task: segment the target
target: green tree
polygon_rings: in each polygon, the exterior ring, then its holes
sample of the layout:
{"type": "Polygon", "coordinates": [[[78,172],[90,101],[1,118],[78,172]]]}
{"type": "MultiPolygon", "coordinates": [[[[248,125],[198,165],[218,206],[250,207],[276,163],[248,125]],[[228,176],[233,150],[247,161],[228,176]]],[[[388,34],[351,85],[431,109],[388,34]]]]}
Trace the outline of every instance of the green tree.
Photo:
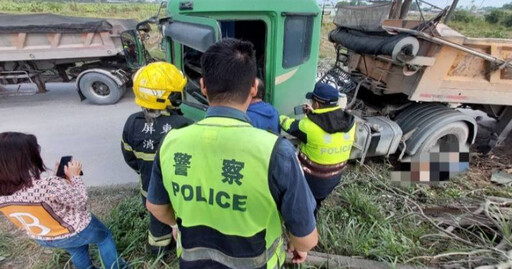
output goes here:
{"type": "Polygon", "coordinates": [[[419,8],[417,3],[416,2],[412,2],[410,6],[410,10],[413,11],[419,11],[419,8]]]}
{"type": "Polygon", "coordinates": [[[501,7],[504,9],[512,10],[512,3],[508,3],[510,4],[505,4],[501,7]]]}
{"type": "Polygon", "coordinates": [[[502,21],[507,15],[507,14],[505,11],[497,9],[492,11],[488,14],[485,15],[485,20],[490,23],[492,24],[496,24],[502,21]]]}
{"type": "Polygon", "coordinates": [[[469,23],[474,21],[475,20],[475,16],[468,11],[466,10],[457,10],[453,13],[452,20],[455,21],[466,23],[469,23]]]}
{"type": "Polygon", "coordinates": [[[502,24],[507,27],[512,27],[512,14],[509,14],[503,19],[502,24]]]}

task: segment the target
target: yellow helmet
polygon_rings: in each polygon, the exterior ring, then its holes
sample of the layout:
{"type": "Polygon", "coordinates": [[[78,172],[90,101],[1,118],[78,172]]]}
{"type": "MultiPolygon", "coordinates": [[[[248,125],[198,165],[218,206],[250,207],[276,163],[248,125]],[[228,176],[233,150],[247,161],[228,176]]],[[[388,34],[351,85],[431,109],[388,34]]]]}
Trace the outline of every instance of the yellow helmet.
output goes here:
{"type": "Polygon", "coordinates": [[[133,89],[135,96],[135,102],[140,106],[148,109],[163,110],[172,105],[169,96],[173,93],[182,93],[187,81],[180,70],[179,70],[173,65],[166,62],[154,62],[143,67],[136,72],[133,81],[133,89]]]}

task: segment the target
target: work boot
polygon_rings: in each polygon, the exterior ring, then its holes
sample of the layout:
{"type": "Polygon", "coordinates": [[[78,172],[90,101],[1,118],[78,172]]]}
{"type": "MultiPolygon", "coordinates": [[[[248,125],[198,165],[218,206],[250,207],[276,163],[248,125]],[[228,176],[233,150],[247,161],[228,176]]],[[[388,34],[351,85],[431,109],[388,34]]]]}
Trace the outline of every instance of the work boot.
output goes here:
{"type": "Polygon", "coordinates": [[[170,245],[163,247],[159,247],[147,245],[149,246],[149,249],[152,255],[156,257],[160,256],[162,253],[164,257],[165,256],[168,254],[170,254],[175,247],[175,245],[171,243],[170,245]]]}

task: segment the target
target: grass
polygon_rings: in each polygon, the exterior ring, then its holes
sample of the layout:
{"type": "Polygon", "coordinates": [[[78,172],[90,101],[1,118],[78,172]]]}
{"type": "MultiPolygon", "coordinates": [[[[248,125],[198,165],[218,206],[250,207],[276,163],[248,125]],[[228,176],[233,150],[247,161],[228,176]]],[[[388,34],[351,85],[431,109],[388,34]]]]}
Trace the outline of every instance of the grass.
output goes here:
{"type": "MultiPolygon", "coordinates": [[[[321,251],[333,254],[348,256],[360,256],[391,263],[402,262],[413,257],[428,253],[432,254],[437,251],[422,244],[420,236],[429,232],[433,232],[432,228],[421,225],[417,226],[418,218],[413,216],[402,218],[398,218],[402,205],[393,203],[391,199],[373,183],[370,175],[361,167],[355,167],[344,177],[344,181],[352,182],[337,189],[329,199],[321,211],[318,225],[321,238],[321,251]]],[[[387,174],[386,168],[381,165],[376,165],[378,171],[387,174]]]]}
{"type": "MultiPolygon", "coordinates": [[[[175,256],[171,255],[164,257],[152,257],[146,248],[149,219],[142,205],[140,195],[136,186],[116,186],[103,188],[93,188],[89,190],[89,199],[91,211],[109,227],[115,239],[119,253],[135,268],[149,269],[158,268],[172,269],[177,267],[175,256]]],[[[13,228],[5,219],[1,217],[0,222],[0,268],[10,268],[14,269],[23,268],[45,269],[64,268],[71,268],[70,256],[63,250],[57,249],[43,249],[33,241],[27,238],[24,233],[13,228]]],[[[97,250],[94,246],[91,251],[94,258],[93,262],[98,266],[100,265],[97,250]]]]}
{"type": "Polygon", "coordinates": [[[452,19],[448,25],[466,36],[480,38],[512,38],[512,22],[512,14],[509,10],[499,9],[484,15],[476,15],[468,11],[462,10],[458,10],[453,14],[452,19]]]}
{"type": "Polygon", "coordinates": [[[332,21],[332,18],[328,16],[324,16],[321,31],[321,35],[319,53],[319,59],[335,59],[336,55],[336,54],[333,43],[331,43],[328,39],[329,32],[332,30],[336,27],[332,21]]]}
{"type": "MultiPolygon", "coordinates": [[[[457,251],[470,251],[475,249],[449,238],[440,236],[436,229],[416,214],[409,214],[408,206],[389,191],[389,166],[382,163],[371,163],[364,166],[352,165],[345,174],[343,181],[325,202],[320,212],[317,225],[320,236],[320,242],[315,251],[346,256],[353,256],[385,262],[390,264],[407,263],[428,265],[427,261],[417,258],[423,256],[430,256],[457,251]]],[[[119,187],[97,188],[90,189],[90,208],[112,231],[120,253],[135,268],[165,269],[178,267],[176,257],[172,254],[165,257],[152,257],[146,248],[148,219],[135,186],[123,186],[119,187]]],[[[469,172],[446,184],[439,186],[413,186],[396,190],[423,206],[461,204],[470,199],[487,195],[512,196],[512,190],[508,187],[495,186],[482,181],[478,174],[478,168],[473,165],[469,172]]],[[[3,219],[0,223],[0,268],[36,268],[40,269],[61,268],[70,268],[69,255],[61,250],[41,248],[35,243],[13,229],[3,219]]],[[[505,234],[510,236],[511,222],[503,218],[498,220],[505,234]]],[[[486,242],[494,242],[497,238],[487,237],[486,242]]],[[[93,249],[92,254],[96,257],[97,250],[93,249]]],[[[316,268],[311,266],[302,266],[299,268],[316,268]]]]}
{"type": "Polygon", "coordinates": [[[487,38],[512,38],[512,29],[505,27],[501,25],[492,24],[487,22],[482,18],[477,18],[474,20],[469,22],[457,21],[451,21],[448,25],[462,34],[468,37],[487,38]]]}
{"type": "MultiPolygon", "coordinates": [[[[443,253],[472,250],[472,248],[453,240],[437,236],[438,231],[415,214],[407,214],[408,207],[385,189],[389,178],[389,167],[385,164],[380,163],[367,166],[354,165],[346,172],[343,182],[327,200],[320,211],[317,225],[321,239],[319,246],[314,250],[332,254],[368,258],[393,264],[407,262],[421,264],[427,264],[426,260],[414,258],[420,256],[432,256],[443,253]]],[[[151,257],[146,249],[148,219],[136,188],[128,186],[105,188],[94,188],[90,190],[90,208],[111,230],[123,257],[131,263],[134,268],[177,268],[176,256],[171,255],[164,257],[151,257]]],[[[473,163],[470,172],[442,186],[415,186],[400,189],[403,194],[424,206],[459,204],[464,204],[466,200],[488,195],[493,196],[512,197],[512,189],[508,187],[494,186],[487,181],[491,174],[481,171],[477,164],[473,163]]],[[[14,229],[0,217],[0,268],[38,268],[42,269],[59,268],[70,268],[69,256],[65,251],[52,249],[43,249],[14,229]]],[[[11,13],[46,12],[58,13],[64,15],[144,19],[156,14],[159,5],[151,4],[95,4],[60,2],[30,2],[5,0],[0,3],[0,11],[11,13]]],[[[509,28],[493,25],[482,19],[474,19],[470,23],[454,21],[449,25],[467,36],[484,37],[511,37],[509,28]]],[[[327,16],[323,21],[319,56],[321,60],[330,61],[335,57],[334,46],[328,41],[327,34],[335,27],[327,16]]],[[[510,234],[512,223],[504,219],[500,219],[500,225],[506,236],[510,234]]],[[[303,264],[300,268],[315,268],[303,264]]]]}
{"type": "Polygon", "coordinates": [[[130,19],[143,20],[155,15],[158,12],[159,4],[139,3],[120,4],[104,3],[88,3],[66,2],[54,2],[32,1],[2,0],[0,3],[0,10],[4,13],[51,13],[72,16],[95,17],[130,19]]]}

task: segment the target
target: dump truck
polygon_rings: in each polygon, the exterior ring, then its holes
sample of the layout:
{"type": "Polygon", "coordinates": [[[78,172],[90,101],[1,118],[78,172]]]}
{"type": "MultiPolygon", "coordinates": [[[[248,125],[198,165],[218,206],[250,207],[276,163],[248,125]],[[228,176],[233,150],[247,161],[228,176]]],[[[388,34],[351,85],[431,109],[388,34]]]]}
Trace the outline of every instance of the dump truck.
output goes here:
{"type": "MultiPolygon", "coordinates": [[[[512,40],[467,38],[439,22],[442,15],[427,21],[387,20],[390,6],[372,6],[356,9],[338,6],[335,21],[338,26],[329,36],[338,55],[334,67],[319,77],[317,73],[322,14],[315,0],[251,0],[241,1],[219,0],[196,0],[192,1],[169,1],[165,17],[158,19],[158,26],[161,31],[167,60],[181,69],[188,79],[181,107],[186,116],[198,120],[204,116],[209,104],[198,86],[201,75],[200,56],[211,44],[223,38],[237,38],[253,42],[256,53],[257,74],[264,82],[266,90],[264,99],[276,107],[281,114],[292,115],[294,107],[305,102],[305,95],[319,81],[333,84],[348,97],[347,109],[357,117],[356,140],[350,158],[363,160],[367,157],[396,155],[409,157],[428,152],[445,142],[459,145],[459,151],[465,151],[475,140],[479,126],[474,117],[458,110],[464,107],[483,111],[497,122],[493,132],[496,137],[494,144],[500,144],[512,128],[512,70],[509,61],[512,51],[512,40]]],[[[130,40],[135,40],[138,48],[143,48],[134,32],[130,40]]],[[[134,55],[133,59],[143,58],[143,55],[134,55]]]]}
{"type": "Polygon", "coordinates": [[[51,14],[25,14],[21,15],[5,14],[0,14],[0,90],[10,93],[34,93],[34,90],[23,91],[21,87],[7,92],[7,85],[20,85],[24,83],[31,83],[37,86],[37,92],[42,93],[46,91],[45,82],[76,82],[78,93],[82,100],[87,99],[96,104],[114,104],[124,95],[132,73],[138,66],[128,65],[123,52],[135,49],[134,45],[123,48],[120,37],[123,32],[135,29],[138,23],[134,20],[123,20],[71,17],[51,14]]]}

